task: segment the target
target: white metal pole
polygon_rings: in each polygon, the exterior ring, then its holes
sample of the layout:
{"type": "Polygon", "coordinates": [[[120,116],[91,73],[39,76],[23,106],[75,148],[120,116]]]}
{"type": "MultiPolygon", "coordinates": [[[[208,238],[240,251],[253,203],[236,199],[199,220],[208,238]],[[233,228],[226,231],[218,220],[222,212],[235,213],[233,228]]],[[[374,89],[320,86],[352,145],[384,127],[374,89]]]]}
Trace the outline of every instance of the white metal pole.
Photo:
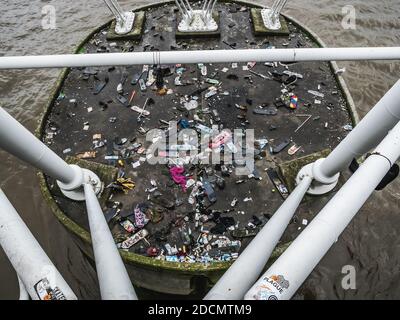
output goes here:
{"type": "Polygon", "coordinates": [[[375,106],[360,122],[320,165],[319,170],[323,176],[330,177],[341,171],[349,165],[353,158],[356,158],[366,153],[376,146],[393,126],[400,120],[400,79],[382,98],[375,106]]]}
{"type": "Polygon", "coordinates": [[[120,20],[123,21],[124,19],[123,11],[118,9],[118,7],[116,7],[113,1],[109,0],[104,0],[105,3],[112,13],[114,14],[115,18],[120,20]]]}
{"type": "Polygon", "coordinates": [[[270,9],[271,9],[271,12],[272,14],[276,12],[278,5],[279,4],[281,0],[275,0],[272,5],[270,9]]]}
{"type": "Polygon", "coordinates": [[[337,240],[339,236],[364,204],[391,167],[400,156],[400,121],[353,175],[289,247],[252,287],[246,295],[244,299],[290,299],[330,248],[337,240]]]}
{"type": "Polygon", "coordinates": [[[19,296],[19,300],[30,300],[30,298],[29,294],[26,289],[22,281],[19,276],[17,276],[19,285],[19,291],[20,295],[19,296]]]}
{"type": "Polygon", "coordinates": [[[124,11],[123,10],[119,4],[117,0],[107,0],[111,2],[113,6],[116,10],[117,12],[118,10],[119,15],[123,16],[124,15],[124,11]]]}
{"type": "Polygon", "coordinates": [[[84,189],[91,237],[100,289],[102,300],[137,300],[137,297],[128,274],[105,219],[99,203],[91,184],[85,182],[84,189]]]}
{"type": "Polygon", "coordinates": [[[187,15],[186,14],[183,10],[183,9],[180,4],[179,1],[180,0],[175,0],[176,5],[181,13],[182,13],[183,16],[187,15]]]}
{"type": "Polygon", "coordinates": [[[351,162],[353,158],[357,158],[375,147],[383,138],[387,133],[400,119],[400,79],[382,98],[336,148],[326,158],[319,159],[315,162],[306,166],[300,170],[299,175],[306,174],[313,176],[314,180],[313,185],[308,192],[316,195],[326,193],[332,190],[336,185],[341,171],[347,167],[351,162]]]}
{"type": "Polygon", "coordinates": [[[203,0],[202,10],[205,11],[206,7],[207,7],[207,3],[210,1],[213,1],[211,0],[203,0]]]}
{"type": "Polygon", "coordinates": [[[287,0],[282,0],[279,4],[279,5],[276,12],[274,13],[278,14],[279,17],[280,14],[287,2],[287,0]]]}
{"type": "Polygon", "coordinates": [[[192,13],[193,10],[188,0],[184,0],[182,1],[186,2],[187,6],[190,12],[191,11],[192,13]]]}
{"type": "Polygon", "coordinates": [[[0,147],[20,159],[43,171],[50,176],[66,184],[72,183],[76,178],[76,173],[68,164],[52,151],[43,143],[17,121],[2,108],[0,106],[0,147]]]}
{"type": "Polygon", "coordinates": [[[175,2],[178,8],[181,12],[183,16],[185,16],[189,17],[190,15],[183,1],[181,3],[181,0],[175,0],[175,2]]]}
{"type": "Polygon", "coordinates": [[[0,190],[0,244],[29,295],[34,300],[44,299],[47,295],[44,288],[47,288],[47,292],[51,291],[54,298],[72,300],[78,299],[76,296],[43,250],[38,242],[18,214],[1,189],[0,190]]]}
{"type": "Polygon", "coordinates": [[[151,64],[156,60],[163,64],[190,63],[207,63],[242,62],[254,61],[259,62],[272,61],[290,62],[313,61],[391,60],[396,60],[400,59],[400,47],[371,47],[369,48],[325,48],[259,49],[216,50],[180,51],[140,52],[112,53],[80,54],[32,56],[20,56],[0,57],[0,69],[15,69],[50,68],[104,66],[138,65],[151,64]]]}
{"type": "Polygon", "coordinates": [[[214,0],[214,1],[208,14],[212,19],[212,17],[213,13],[215,8],[215,6],[217,2],[217,0],[214,0]]]}
{"type": "Polygon", "coordinates": [[[135,19],[135,15],[132,11],[128,11],[124,12],[122,8],[120,6],[117,0],[104,0],[104,1],[110,10],[114,15],[116,19],[115,32],[118,34],[126,34],[130,32],[132,30],[135,19]]]}
{"type": "Polygon", "coordinates": [[[82,185],[84,181],[84,174],[89,175],[98,182],[98,186],[97,192],[101,191],[101,183],[98,177],[91,171],[83,169],[76,165],[69,165],[55,153],[50,149],[3,109],[0,106],[0,148],[12,154],[18,158],[28,163],[52,177],[56,179],[59,186],[64,195],[69,198],[75,200],[84,200],[82,185]]]}
{"type": "Polygon", "coordinates": [[[257,279],[265,266],[273,251],[283,234],[304,196],[312,181],[311,177],[305,176],[300,183],[276,212],[268,222],[259,232],[237,259],[208,293],[204,299],[207,300],[232,300],[243,299],[244,295],[257,279]]]}
{"type": "Polygon", "coordinates": [[[271,8],[261,10],[261,14],[265,25],[267,29],[277,30],[281,28],[280,19],[280,14],[282,10],[286,4],[287,0],[276,0],[273,4],[271,8]]]}

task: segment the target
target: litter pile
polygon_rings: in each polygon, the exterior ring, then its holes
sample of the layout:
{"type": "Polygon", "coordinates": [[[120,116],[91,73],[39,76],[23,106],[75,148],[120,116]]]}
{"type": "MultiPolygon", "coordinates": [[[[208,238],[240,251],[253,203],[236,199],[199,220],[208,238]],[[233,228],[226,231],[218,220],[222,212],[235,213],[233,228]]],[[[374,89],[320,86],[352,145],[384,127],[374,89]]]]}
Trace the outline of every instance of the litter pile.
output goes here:
{"type": "MultiPolygon", "coordinates": [[[[160,121],[159,129],[163,131],[169,142],[173,141],[172,134],[178,135],[188,129],[194,129],[195,135],[182,135],[183,143],[169,144],[157,154],[165,160],[165,166],[168,171],[170,180],[169,187],[174,183],[179,189],[179,200],[165,196],[166,188],[161,193],[156,179],[151,179],[145,191],[147,195],[146,201],[133,204],[131,208],[126,208],[118,202],[106,213],[106,217],[111,226],[120,226],[126,231],[117,237],[118,247],[127,250],[133,249],[138,253],[169,261],[184,262],[195,262],[228,261],[237,258],[241,245],[241,239],[255,236],[259,230],[270,218],[270,214],[253,214],[245,225],[234,217],[246,212],[237,209],[239,198],[233,197],[228,206],[221,210],[213,209],[218,200],[218,191],[226,188],[226,179],[233,180],[235,185],[253,182],[251,188],[257,188],[257,182],[263,179],[256,167],[246,176],[235,174],[235,168],[247,165],[244,159],[234,159],[236,154],[251,154],[251,161],[264,160],[268,154],[272,155],[280,153],[291,144],[288,154],[294,156],[301,148],[288,139],[275,146],[270,146],[267,137],[256,139],[252,145],[234,143],[231,131],[223,131],[224,127],[216,105],[220,101],[219,96],[229,96],[230,92],[224,90],[220,74],[228,74],[227,79],[232,80],[235,76],[234,70],[239,67],[237,63],[232,63],[231,68],[225,67],[220,70],[203,64],[192,66],[177,65],[173,66],[144,66],[141,73],[134,75],[130,83],[133,88],[128,100],[124,95],[125,76],[117,86],[116,100],[126,107],[137,113],[138,132],[144,135],[150,131],[144,126],[152,115],[150,107],[156,103],[153,98],[147,97],[142,107],[131,105],[138,90],[145,92],[151,90],[160,96],[175,93],[176,109],[185,115],[174,122],[160,121]],[[167,226],[158,229],[157,225],[166,215],[173,215],[173,210],[184,205],[186,214],[181,214],[172,219],[167,226]],[[195,85],[199,88],[189,94],[183,95],[176,93],[178,87],[195,85]],[[199,143],[206,134],[206,147],[202,152],[199,143]],[[222,161],[212,164],[212,159],[217,155],[221,156],[222,161]],[[151,235],[146,228],[149,222],[154,225],[151,235]],[[173,243],[167,240],[172,233],[176,236],[173,243]],[[232,158],[227,159],[224,152],[227,148],[232,158]],[[174,79],[172,87],[168,87],[170,77],[174,79]],[[142,241],[146,242],[146,246],[135,246],[142,241]]],[[[93,139],[93,149],[109,147],[104,158],[110,164],[120,168],[117,180],[106,187],[126,193],[135,186],[131,179],[125,177],[126,167],[131,166],[133,170],[139,170],[153,155],[147,152],[149,144],[138,142],[139,138],[129,139],[116,137],[111,143],[100,139],[101,134],[94,134],[93,139]]],[[[263,75],[252,70],[257,63],[250,62],[242,66],[242,71],[248,71],[250,75],[244,77],[250,84],[254,83],[251,74],[265,81],[276,81],[282,85],[281,96],[276,99],[272,106],[265,104],[253,109],[253,114],[260,116],[275,116],[279,107],[288,111],[298,108],[298,98],[292,93],[293,83],[304,76],[287,70],[281,74],[274,70],[263,75]]],[[[240,122],[241,138],[245,136],[247,127],[250,123],[247,116],[249,106],[235,103],[236,117],[240,122]]],[[[274,170],[269,167],[268,174],[284,199],[288,196],[288,191],[274,170]]],[[[94,94],[99,94],[106,84],[97,85],[94,94]]],[[[153,143],[162,138],[162,133],[151,137],[153,143]]],[[[252,196],[242,198],[243,203],[254,201],[252,196]]],[[[278,64],[267,64],[267,68],[277,68],[278,64]]]]}
{"type": "MultiPolygon", "coordinates": [[[[91,160],[117,167],[119,171],[117,179],[106,187],[113,191],[104,213],[117,245],[121,249],[167,261],[209,263],[215,261],[229,261],[235,259],[248,241],[255,236],[289,192],[276,170],[277,163],[336,145],[351,127],[343,99],[328,65],[324,63],[296,64],[270,63],[233,63],[228,64],[154,65],[102,68],[79,68],[71,70],[55,104],[47,126],[45,139],[60,154],[91,160]],[[156,153],[150,151],[155,145],[159,146],[156,153]],[[246,174],[238,173],[238,169],[245,169],[246,174]],[[254,140],[247,129],[253,129],[254,140]],[[249,158],[254,165],[249,167],[249,158]]],[[[128,41],[106,42],[106,29],[98,33],[83,50],[89,53],[157,50],[192,49],[212,49],[221,46],[230,50],[247,47],[270,50],[276,47],[310,47],[314,44],[294,26],[290,25],[291,35],[287,38],[274,37],[255,39],[248,24],[248,8],[233,5],[224,7],[231,22],[221,29],[221,40],[175,42],[174,33],[160,26],[170,25],[169,14],[161,9],[148,18],[144,37],[138,46],[128,41]],[[243,25],[242,33],[233,30],[235,25],[243,25]]]]}

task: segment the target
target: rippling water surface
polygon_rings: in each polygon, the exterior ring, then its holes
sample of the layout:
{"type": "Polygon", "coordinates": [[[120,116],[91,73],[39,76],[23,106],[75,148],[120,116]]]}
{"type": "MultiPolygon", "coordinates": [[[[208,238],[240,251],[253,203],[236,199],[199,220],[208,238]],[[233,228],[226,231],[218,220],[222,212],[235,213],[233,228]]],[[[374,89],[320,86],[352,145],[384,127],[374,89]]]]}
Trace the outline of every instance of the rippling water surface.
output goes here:
{"type": "MultiPolygon", "coordinates": [[[[339,299],[400,299],[400,240],[398,236],[400,228],[400,184],[398,180],[384,191],[373,195],[309,278],[296,298],[339,299]],[[354,265],[357,272],[357,289],[345,291],[341,288],[342,265],[354,265]]],[[[0,56],[38,54],[54,54],[71,53],[77,44],[94,28],[110,19],[110,13],[101,0],[77,1],[2,0],[1,4],[0,25],[0,56]],[[55,30],[43,30],[41,26],[41,9],[46,4],[54,5],[57,17],[55,30]]],[[[38,181],[33,169],[0,150],[0,185],[45,250],[80,298],[99,298],[99,293],[94,270],[82,257],[81,253],[67,232],[58,222],[47,207],[38,188],[38,181]]],[[[328,46],[400,46],[400,2],[396,0],[356,0],[352,1],[336,0],[319,0],[317,7],[314,1],[290,0],[285,12],[296,18],[317,33],[328,46]],[[342,28],[342,7],[352,4],[356,10],[356,30],[346,30],[342,28]]],[[[0,71],[0,105],[4,107],[24,125],[31,130],[35,130],[40,113],[60,70],[42,70],[0,71]]],[[[346,69],[345,78],[359,112],[362,117],[399,78],[400,64],[396,62],[347,62],[338,64],[346,69]]],[[[0,299],[14,299],[18,297],[17,279],[13,270],[0,248],[0,299]]],[[[130,8],[155,1],[121,1],[123,8],[130,8]]],[[[254,1],[268,5],[273,1],[254,1]]]]}

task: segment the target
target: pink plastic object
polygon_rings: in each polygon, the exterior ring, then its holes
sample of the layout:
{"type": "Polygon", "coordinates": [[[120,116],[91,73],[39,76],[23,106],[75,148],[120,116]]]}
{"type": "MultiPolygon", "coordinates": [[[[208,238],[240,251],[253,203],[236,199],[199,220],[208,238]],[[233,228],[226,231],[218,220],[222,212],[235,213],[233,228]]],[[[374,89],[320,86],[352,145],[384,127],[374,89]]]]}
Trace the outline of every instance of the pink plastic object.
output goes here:
{"type": "Polygon", "coordinates": [[[171,176],[175,183],[180,184],[182,188],[183,191],[186,192],[186,183],[187,179],[186,178],[183,174],[185,170],[183,167],[175,166],[169,169],[171,176]]]}
{"type": "Polygon", "coordinates": [[[213,149],[217,148],[231,140],[232,137],[230,132],[226,131],[224,131],[222,132],[212,139],[210,146],[213,149]]]}

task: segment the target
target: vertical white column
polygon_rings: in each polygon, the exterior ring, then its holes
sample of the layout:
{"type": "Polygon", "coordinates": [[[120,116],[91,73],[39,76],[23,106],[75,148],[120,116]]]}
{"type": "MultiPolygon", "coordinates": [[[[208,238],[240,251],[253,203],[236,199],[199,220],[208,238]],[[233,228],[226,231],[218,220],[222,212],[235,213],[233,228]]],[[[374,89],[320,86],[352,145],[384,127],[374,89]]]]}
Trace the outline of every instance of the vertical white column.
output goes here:
{"type": "Polygon", "coordinates": [[[95,193],[91,184],[85,182],[84,189],[86,200],[86,204],[95,261],[101,296],[102,300],[137,300],[137,297],[128,274],[108,226],[95,193]]]}
{"type": "Polygon", "coordinates": [[[120,34],[126,34],[130,32],[132,30],[135,19],[135,13],[131,11],[123,11],[123,10],[120,6],[117,0],[104,0],[105,3],[110,10],[114,15],[116,19],[115,32],[115,33],[120,34]]]}
{"type": "Polygon", "coordinates": [[[124,15],[123,11],[119,5],[118,2],[111,0],[104,0],[105,3],[110,10],[114,15],[116,19],[122,21],[123,24],[124,22],[124,15]]]}
{"type": "Polygon", "coordinates": [[[82,185],[86,174],[97,181],[97,193],[101,192],[101,181],[94,173],[86,169],[83,169],[76,165],[69,165],[17,121],[2,108],[0,106],[0,148],[33,166],[51,177],[56,179],[58,185],[65,196],[73,200],[80,201],[84,200],[82,185]]]}

